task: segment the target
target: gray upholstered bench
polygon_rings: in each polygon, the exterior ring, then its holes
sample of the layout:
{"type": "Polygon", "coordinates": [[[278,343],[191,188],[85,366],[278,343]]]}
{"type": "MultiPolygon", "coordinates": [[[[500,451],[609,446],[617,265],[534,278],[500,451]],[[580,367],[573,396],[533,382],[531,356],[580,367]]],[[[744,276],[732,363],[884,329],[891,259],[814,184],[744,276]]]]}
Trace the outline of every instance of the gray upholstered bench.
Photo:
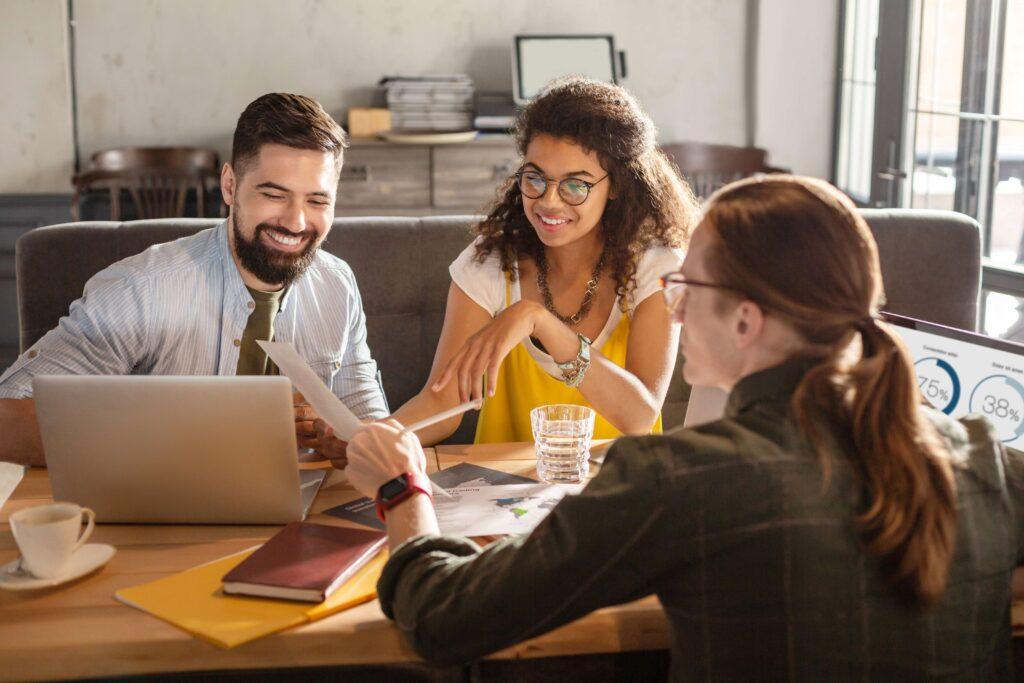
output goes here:
{"type": "MultiPolygon", "coordinates": [[[[369,344],[381,370],[385,392],[393,410],[414,395],[425,384],[441,329],[449,284],[448,265],[471,240],[471,216],[416,218],[337,218],[324,248],[347,261],[356,273],[367,317],[369,344]]],[[[905,210],[868,210],[864,212],[878,240],[889,303],[887,308],[894,312],[966,329],[975,329],[980,281],[980,231],[973,219],[955,213],[905,210]]],[[[72,301],[79,297],[88,278],[109,264],[139,252],[151,245],[185,236],[218,223],[210,219],[164,219],[123,223],[87,222],[43,227],[24,234],[17,243],[16,258],[21,349],[28,347],[65,316],[72,301]]],[[[678,365],[664,407],[666,427],[682,421],[689,392],[678,365]]],[[[476,419],[469,417],[450,441],[458,443],[471,442],[476,419]]]]}

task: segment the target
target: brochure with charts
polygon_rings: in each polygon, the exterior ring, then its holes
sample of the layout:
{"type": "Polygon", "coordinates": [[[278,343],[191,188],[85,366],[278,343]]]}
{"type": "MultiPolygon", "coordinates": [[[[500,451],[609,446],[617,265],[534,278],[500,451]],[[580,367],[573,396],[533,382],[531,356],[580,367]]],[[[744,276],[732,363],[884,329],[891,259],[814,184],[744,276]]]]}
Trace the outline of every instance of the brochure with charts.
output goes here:
{"type": "MultiPolygon", "coordinates": [[[[432,481],[450,493],[457,488],[469,486],[474,487],[509,484],[528,484],[534,482],[529,478],[467,463],[461,463],[429,475],[432,481]]],[[[381,530],[385,528],[377,516],[374,502],[371,498],[362,497],[344,504],[325,510],[325,514],[381,530]]],[[[440,497],[435,496],[435,501],[440,497]]]]}
{"type": "Polygon", "coordinates": [[[564,496],[579,493],[584,485],[564,485],[540,483],[525,484],[469,486],[465,485],[448,490],[452,496],[451,500],[434,499],[434,506],[441,532],[448,535],[471,536],[484,536],[514,534],[527,534],[543,520],[564,496]]]}

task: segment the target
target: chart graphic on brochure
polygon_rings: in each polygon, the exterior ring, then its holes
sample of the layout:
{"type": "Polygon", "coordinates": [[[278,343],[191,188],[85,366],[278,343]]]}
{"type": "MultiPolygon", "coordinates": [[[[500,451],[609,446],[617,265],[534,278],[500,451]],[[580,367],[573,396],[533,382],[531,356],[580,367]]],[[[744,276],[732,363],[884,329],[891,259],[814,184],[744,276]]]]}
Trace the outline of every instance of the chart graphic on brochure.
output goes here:
{"type": "Polygon", "coordinates": [[[902,337],[915,361],[915,370],[920,391],[934,407],[955,418],[971,413],[982,414],[991,421],[1003,443],[1019,447],[1024,429],[1024,355],[1000,348],[984,347],[972,342],[907,327],[894,327],[902,337]]]}
{"type": "MultiPolygon", "coordinates": [[[[531,484],[535,481],[525,477],[464,462],[429,475],[433,483],[449,491],[461,488],[479,488],[489,486],[511,484],[531,484]]],[[[374,500],[363,497],[326,510],[326,514],[377,529],[385,529],[384,525],[377,516],[374,500]]]]}
{"type": "Polygon", "coordinates": [[[477,488],[470,485],[464,485],[449,490],[453,497],[449,500],[434,500],[434,507],[441,533],[463,536],[484,536],[528,533],[544,519],[564,496],[578,494],[584,485],[562,485],[533,482],[529,484],[489,485],[477,488]]]}

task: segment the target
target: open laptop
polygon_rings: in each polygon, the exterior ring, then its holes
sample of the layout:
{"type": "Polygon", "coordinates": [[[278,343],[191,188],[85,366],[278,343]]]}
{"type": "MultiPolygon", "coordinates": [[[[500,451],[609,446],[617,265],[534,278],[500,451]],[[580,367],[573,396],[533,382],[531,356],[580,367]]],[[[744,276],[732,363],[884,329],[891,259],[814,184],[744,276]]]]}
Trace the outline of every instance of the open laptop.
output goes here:
{"type": "Polygon", "coordinates": [[[72,501],[95,510],[97,522],[141,523],[282,524],[303,519],[327,471],[298,469],[291,383],[284,377],[80,376],[39,376],[34,379],[34,398],[54,499],[72,501]]]}
{"type": "MultiPolygon", "coordinates": [[[[934,407],[955,418],[971,413],[983,414],[995,425],[999,438],[1009,447],[1022,449],[1024,430],[1024,345],[975,333],[884,312],[882,317],[900,334],[913,359],[921,393],[934,407]]],[[[727,393],[717,388],[693,387],[684,424],[689,427],[715,420],[723,415],[727,393]]]]}
{"type": "Polygon", "coordinates": [[[915,362],[915,369],[921,393],[934,407],[955,418],[972,413],[984,415],[995,427],[999,439],[1009,447],[1021,449],[1024,432],[1024,345],[1009,341],[884,312],[883,317],[901,336],[915,362]]]}

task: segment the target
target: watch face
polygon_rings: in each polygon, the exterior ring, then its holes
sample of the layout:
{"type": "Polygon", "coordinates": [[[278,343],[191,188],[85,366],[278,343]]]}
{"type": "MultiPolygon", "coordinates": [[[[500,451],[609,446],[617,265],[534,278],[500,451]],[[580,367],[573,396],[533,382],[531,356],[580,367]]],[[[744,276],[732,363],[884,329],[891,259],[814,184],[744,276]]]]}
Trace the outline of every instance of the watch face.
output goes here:
{"type": "Polygon", "coordinates": [[[386,501],[405,491],[408,487],[407,477],[403,474],[387,482],[380,487],[379,494],[382,501],[386,501]]]}

